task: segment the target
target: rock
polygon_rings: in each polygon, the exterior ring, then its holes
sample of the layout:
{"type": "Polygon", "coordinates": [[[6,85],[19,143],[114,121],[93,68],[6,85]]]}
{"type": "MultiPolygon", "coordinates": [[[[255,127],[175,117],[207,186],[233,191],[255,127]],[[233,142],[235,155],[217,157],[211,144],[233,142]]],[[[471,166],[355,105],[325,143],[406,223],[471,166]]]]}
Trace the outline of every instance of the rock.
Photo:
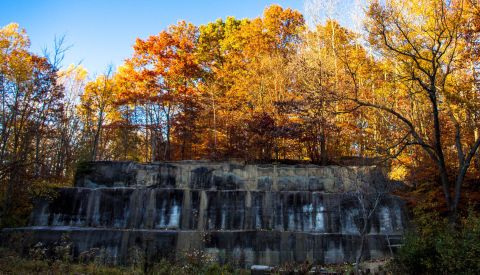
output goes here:
{"type": "Polygon", "coordinates": [[[264,265],[252,265],[250,269],[251,271],[251,275],[264,275],[271,274],[271,272],[273,269],[272,267],[264,265]]]}

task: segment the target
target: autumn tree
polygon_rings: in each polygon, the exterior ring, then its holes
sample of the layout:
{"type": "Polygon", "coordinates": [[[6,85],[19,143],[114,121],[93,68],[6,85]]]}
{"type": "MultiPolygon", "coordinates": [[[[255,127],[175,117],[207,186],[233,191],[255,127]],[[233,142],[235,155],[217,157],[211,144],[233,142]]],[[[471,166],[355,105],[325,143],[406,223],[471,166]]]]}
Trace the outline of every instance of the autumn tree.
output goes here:
{"type": "Polygon", "coordinates": [[[66,68],[58,71],[58,83],[63,86],[65,96],[63,100],[63,110],[62,117],[58,126],[59,142],[55,143],[56,152],[54,168],[58,174],[63,174],[63,176],[73,178],[75,171],[76,163],[85,159],[81,157],[85,144],[82,143],[83,136],[83,126],[81,118],[78,113],[77,107],[80,102],[80,98],[84,91],[87,81],[88,73],[84,67],[80,65],[70,65],[66,68]]]}
{"type": "Polygon", "coordinates": [[[203,94],[205,97],[203,101],[205,106],[206,115],[203,123],[211,125],[210,129],[211,133],[206,138],[204,142],[209,153],[207,154],[213,159],[218,158],[218,146],[219,134],[218,130],[219,126],[218,119],[218,103],[219,98],[223,97],[228,87],[228,78],[225,78],[226,70],[224,70],[226,59],[222,43],[233,29],[238,28],[240,21],[232,17],[227,17],[226,22],[221,19],[199,27],[199,36],[197,50],[200,65],[206,69],[204,76],[203,94]]]}
{"type": "Polygon", "coordinates": [[[78,107],[80,112],[83,117],[85,138],[90,145],[88,147],[90,150],[89,160],[94,161],[102,158],[101,153],[99,156],[99,148],[106,120],[108,116],[112,116],[114,112],[114,102],[116,91],[115,92],[116,87],[112,77],[113,72],[111,66],[107,72],[107,73],[99,76],[93,81],[87,83],[85,90],[81,97],[81,105],[78,107]]]}
{"type": "Polygon", "coordinates": [[[343,36],[337,35],[335,44],[346,43],[348,30],[340,27],[335,21],[327,21],[326,25],[318,25],[315,29],[305,32],[302,43],[297,53],[290,64],[291,75],[294,80],[292,88],[297,97],[288,104],[293,108],[291,112],[300,119],[301,131],[301,139],[307,149],[308,155],[312,161],[326,165],[329,157],[328,144],[335,142],[336,148],[330,148],[332,157],[340,153],[338,144],[345,138],[340,138],[334,141],[336,135],[339,134],[339,121],[338,103],[336,95],[345,92],[338,87],[341,87],[336,66],[336,58],[333,53],[331,31],[332,29],[331,24],[336,24],[337,33],[343,32],[343,36]]]}
{"type": "Polygon", "coordinates": [[[462,118],[465,108],[452,99],[462,95],[462,91],[456,89],[452,81],[459,67],[458,59],[464,43],[461,33],[462,12],[461,1],[413,1],[406,3],[392,0],[382,3],[375,1],[369,5],[367,26],[371,45],[388,65],[396,83],[396,91],[391,91],[390,96],[403,101],[406,105],[393,104],[380,100],[375,102],[367,101],[360,95],[352,99],[360,106],[376,109],[396,119],[404,135],[398,142],[401,150],[412,145],[420,146],[433,161],[437,167],[446,202],[452,222],[456,218],[463,183],[475,153],[480,145],[480,138],[475,139],[462,118]],[[421,115],[427,124],[421,125],[408,112],[415,103],[427,107],[421,115]],[[451,168],[456,168],[456,172],[449,168],[448,157],[455,158],[451,163],[451,168]],[[448,131],[453,131],[453,139],[448,143],[448,131]],[[455,147],[455,155],[448,153],[451,145],[455,147]]]}
{"type": "Polygon", "coordinates": [[[168,160],[172,158],[172,132],[174,131],[179,139],[178,143],[181,148],[180,158],[185,158],[187,148],[193,145],[195,133],[195,123],[198,106],[195,99],[199,91],[197,87],[202,71],[198,63],[195,52],[198,35],[198,29],[193,25],[182,21],[155,36],[151,36],[145,40],[137,39],[134,49],[134,56],[126,62],[126,67],[130,68],[130,76],[135,85],[132,89],[127,90],[121,95],[125,102],[142,102],[146,125],[150,129],[152,154],[152,160],[164,159],[168,160]],[[162,144],[164,149],[162,154],[159,150],[162,144]]]}
{"type": "Polygon", "coordinates": [[[28,197],[29,189],[36,183],[45,178],[55,176],[53,157],[55,154],[53,145],[57,142],[58,133],[55,125],[60,121],[63,108],[63,89],[57,82],[57,68],[47,58],[38,56],[29,52],[30,41],[24,30],[20,29],[17,24],[10,24],[0,30],[0,95],[1,99],[0,116],[0,175],[1,205],[0,222],[2,226],[19,222],[24,214],[22,210],[28,207],[28,197]],[[19,215],[14,215],[16,210],[19,215]]]}
{"type": "MultiPolygon", "coordinates": [[[[277,125],[282,114],[276,110],[276,102],[284,99],[289,96],[288,87],[287,64],[292,56],[299,41],[304,22],[301,14],[290,9],[284,9],[276,5],[266,8],[262,17],[249,20],[237,20],[231,17],[224,21],[220,20],[200,27],[199,52],[203,63],[207,66],[205,82],[209,98],[205,102],[210,102],[209,111],[215,109],[210,117],[215,117],[214,143],[215,151],[221,148],[220,154],[227,156],[262,158],[267,156],[251,155],[248,150],[256,150],[255,146],[262,144],[255,139],[258,135],[250,131],[248,125],[254,125],[260,117],[271,117],[277,125]]],[[[262,149],[258,152],[270,152],[267,158],[272,158],[273,152],[271,146],[278,147],[278,137],[275,133],[277,128],[272,126],[270,135],[274,144],[265,144],[266,148],[262,149]]]]}
{"type": "MultiPolygon", "coordinates": [[[[464,93],[467,95],[464,102],[469,105],[468,119],[468,123],[473,125],[474,140],[480,137],[480,130],[477,122],[480,121],[480,113],[479,115],[480,105],[480,51],[479,43],[480,35],[480,3],[476,0],[467,0],[464,4],[464,10],[462,24],[462,33],[465,40],[465,51],[463,51],[462,59],[464,60],[463,72],[470,77],[466,78],[462,77],[456,79],[462,79],[459,83],[463,82],[464,93]]],[[[477,150],[475,161],[476,165],[476,170],[480,172],[480,152],[477,150]]]]}

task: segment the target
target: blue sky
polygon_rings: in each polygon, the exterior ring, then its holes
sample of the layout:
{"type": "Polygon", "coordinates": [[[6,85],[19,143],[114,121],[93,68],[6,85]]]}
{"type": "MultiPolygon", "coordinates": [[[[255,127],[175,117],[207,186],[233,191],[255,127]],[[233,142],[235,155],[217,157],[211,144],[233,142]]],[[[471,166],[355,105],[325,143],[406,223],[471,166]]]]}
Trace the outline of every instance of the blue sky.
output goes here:
{"type": "Polygon", "coordinates": [[[186,20],[197,25],[206,23],[229,16],[240,18],[260,16],[267,5],[275,4],[296,9],[303,13],[303,0],[208,0],[202,1],[186,0],[182,1],[168,0],[63,0],[0,0],[0,26],[4,26],[12,22],[18,22],[21,27],[25,28],[31,40],[31,50],[36,53],[41,53],[43,48],[52,46],[55,36],[66,35],[66,44],[72,46],[66,54],[63,65],[81,63],[89,72],[91,76],[104,72],[109,64],[117,66],[132,54],[132,45],[137,37],[144,38],[157,33],[180,20],[186,20]]]}

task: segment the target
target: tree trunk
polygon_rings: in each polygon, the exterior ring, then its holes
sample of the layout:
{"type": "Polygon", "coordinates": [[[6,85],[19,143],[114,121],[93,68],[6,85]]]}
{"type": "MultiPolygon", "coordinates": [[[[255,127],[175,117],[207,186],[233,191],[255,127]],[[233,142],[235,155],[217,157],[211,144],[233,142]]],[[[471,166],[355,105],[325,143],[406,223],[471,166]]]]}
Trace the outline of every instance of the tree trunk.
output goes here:
{"type": "Polygon", "coordinates": [[[453,205],[450,190],[450,184],[442,146],[441,137],[441,128],[439,118],[439,112],[437,103],[437,99],[435,83],[434,77],[431,81],[430,90],[428,91],[430,100],[432,104],[432,111],[434,127],[434,149],[436,153],[437,160],[436,162],[438,166],[439,170],[441,183],[443,190],[447,207],[449,210],[449,215],[451,223],[455,222],[456,217],[457,205],[453,205]]]}
{"type": "Polygon", "coordinates": [[[327,163],[328,158],[327,157],[327,153],[326,138],[325,129],[322,128],[320,139],[320,151],[321,165],[325,166],[327,163]]]}
{"type": "Polygon", "coordinates": [[[157,147],[158,149],[157,140],[157,131],[154,129],[152,129],[151,132],[151,161],[155,161],[158,160],[157,157],[157,147]]]}
{"type": "MultiPolygon", "coordinates": [[[[474,160],[474,165],[476,169],[480,171],[480,151],[477,151],[475,155],[477,155],[476,156],[474,160]]],[[[479,135],[479,128],[475,128],[474,131],[474,140],[478,140],[480,138],[479,135]]]]}
{"type": "Polygon", "coordinates": [[[166,114],[166,143],[164,155],[164,159],[166,160],[170,160],[170,128],[171,124],[170,111],[170,106],[168,106],[166,114]]]}
{"type": "Polygon", "coordinates": [[[365,236],[365,235],[362,231],[361,235],[361,239],[360,246],[356,259],[355,266],[355,274],[360,274],[360,265],[363,253],[364,248],[365,236]]]}
{"type": "Polygon", "coordinates": [[[103,124],[103,111],[100,111],[100,114],[98,119],[97,128],[94,137],[92,152],[91,159],[92,161],[96,161],[98,150],[98,145],[100,138],[102,128],[103,124]]]}

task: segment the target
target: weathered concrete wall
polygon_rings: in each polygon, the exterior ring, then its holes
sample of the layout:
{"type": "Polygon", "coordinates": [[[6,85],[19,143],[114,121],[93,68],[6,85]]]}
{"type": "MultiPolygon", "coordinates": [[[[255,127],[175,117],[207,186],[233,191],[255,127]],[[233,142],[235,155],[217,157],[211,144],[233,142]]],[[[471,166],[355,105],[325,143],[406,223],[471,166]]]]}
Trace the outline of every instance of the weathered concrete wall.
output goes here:
{"type": "MultiPolygon", "coordinates": [[[[103,248],[110,256],[112,262],[127,263],[132,249],[137,248],[153,257],[175,257],[184,252],[199,248],[211,254],[220,262],[227,262],[244,266],[255,264],[276,265],[293,261],[300,262],[337,263],[354,260],[360,243],[360,230],[363,226],[359,203],[355,196],[346,192],[357,186],[382,186],[387,182],[381,170],[374,167],[363,167],[263,165],[244,165],[227,163],[193,162],[143,164],[128,162],[98,162],[85,167],[77,176],[76,187],[60,189],[57,197],[50,201],[39,201],[32,213],[30,227],[2,230],[0,241],[7,242],[12,235],[19,233],[31,234],[33,240],[52,246],[66,233],[71,237],[75,256],[95,248],[103,248]]],[[[392,255],[392,244],[401,237],[406,223],[402,201],[394,196],[384,194],[368,223],[365,258],[378,258],[392,255]]]]}
{"type": "MultiPolygon", "coordinates": [[[[354,262],[360,242],[360,236],[348,234],[319,234],[291,231],[261,231],[257,230],[239,231],[188,231],[166,230],[143,230],[75,227],[28,227],[26,228],[4,229],[0,237],[0,241],[7,242],[14,234],[17,239],[19,233],[25,234],[36,243],[40,241],[45,244],[54,246],[63,237],[68,236],[73,244],[73,253],[76,258],[83,252],[90,251],[94,248],[100,248],[106,251],[107,262],[116,263],[128,263],[129,258],[134,256],[135,250],[143,252],[147,251],[153,259],[162,257],[174,259],[180,253],[196,250],[203,250],[212,255],[218,262],[244,266],[250,266],[255,264],[278,265],[289,262],[332,263],[354,262]]],[[[369,234],[366,238],[365,259],[380,258],[391,255],[389,244],[394,236],[369,234]]]]}
{"type": "MultiPolygon", "coordinates": [[[[31,226],[60,226],[99,227],[129,229],[163,229],[186,230],[269,230],[345,234],[358,234],[362,224],[358,201],[354,197],[340,193],[331,193],[300,191],[285,191],[273,192],[236,190],[232,191],[218,190],[202,190],[143,188],[69,188],[61,189],[58,197],[49,202],[45,201],[38,203],[32,214],[31,226]]],[[[403,202],[395,196],[386,196],[379,201],[376,211],[370,220],[368,232],[372,234],[401,234],[404,227],[404,219],[402,211],[403,202]]]]}
{"type": "Polygon", "coordinates": [[[83,172],[77,173],[76,186],[81,187],[113,187],[136,186],[149,186],[153,187],[213,190],[246,190],[277,191],[309,191],[344,192],[352,189],[354,184],[363,185],[369,185],[386,181],[382,169],[375,166],[351,166],[347,167],[337,166],[295,165],[276,165],[272,164],[264,165],[257,164],[247,165],[224,162],[192,161],[184,161],[182,162],[158,163],[145,164],[132,162],[99,162],[87,164],[83,172]]]}

